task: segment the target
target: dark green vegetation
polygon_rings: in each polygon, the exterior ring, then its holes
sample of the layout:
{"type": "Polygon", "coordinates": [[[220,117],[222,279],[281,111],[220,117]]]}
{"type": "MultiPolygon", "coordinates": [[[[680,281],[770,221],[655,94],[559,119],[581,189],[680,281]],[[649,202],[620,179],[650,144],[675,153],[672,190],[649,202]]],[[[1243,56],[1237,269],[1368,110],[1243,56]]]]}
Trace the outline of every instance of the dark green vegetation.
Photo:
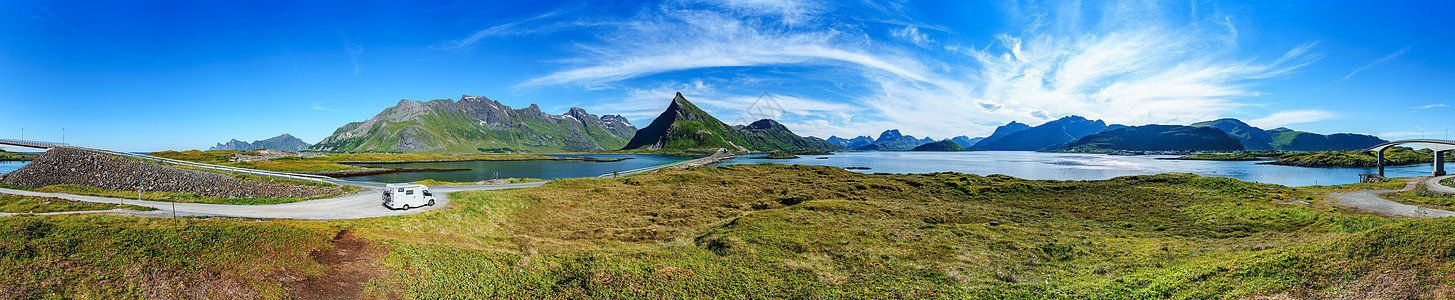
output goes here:
{"type": "Polygon", "coordinates": [[[1411,220],[1344,214],[1277,203],[1310,196],[1284,187],[1181,174],[1125,177],[1104,181],[1026,181],[1003,176],[979,176],[950,173],[914,175],[866,175],[825,167],[769,165],[735,165],[660,172],[615,179],[564,179],[536,188],[509,191],[456,193],[451,207],[415,215],[342,222],[393,248],[384,261],[393,270],[380,286],[406,285],[416,298],[832,298],[1105,299],[1450,297],[1455,275],[1448,272],[1455,250],[1455,220],[1411,220]]]}
{"type": "Polygon", "coordinates": [[[246,151],[260,149],[270,149],[294,152],[305,150],[311,145],[295,137],[285,133],[276,137],[256,141],[249,143],[233,139],[225,143],[220,143],[208,150],[233,150],[246,151]]]}
{"type": "Polygon", "coordinates": [[[287,285],[278,279],[315,275],[323,272],[323,266],[308,257],[315,250],[327,247],[333,234],[323,223],[311,222],[275,221],[268,222],[125,217],[104,215],[65,215],[61,216],[20,216],[0,217],[0,297],[11,299],[89,298],[96,299],[139,298],[161,299],[182,298],[282,298],[288,295],[287,285]]]}
{"type": "Polygon", "coordinates": [[[789,159],[800,158],[793,154],[788,153],[784,152],[774,152],[767,155],[759,158],[770,159],[789,159]]]}
{"type": "Polygon", "coordinates": [[[635,133],[622,149],[627,150],[639,149],[652,150],[707,149],[725,148],[734,151],[778,151],[804,149],[825,150],[838,150],[843,148],[818,138],[798,136],[776,121],[766,119],[757,121],[745,126],[729,126],[703,111],[677,93],[666,110],[655,119],[651,124],[635,133]]]}
{"type": "Polygon", "coordinates": [[[821,150],[803,149],[796,150],[782,151],[781,152],[794,155],[833,155],[834,152],[821,150]]]}
{"type": "Polygon", "coordinates": [[[926,144],[915,147],[911,150],[916,151],[964,151],[968,150],[960,146],[960,144],[950,140],[945,140],[943,141],[939,141],[926,144]]]}
{"type": "Polygon", "coordinates": [[[1238,140],[1232,138],[1222,131],[1214,128],[1171,125],[1145,125],[1105,131],[1080,138],[1067,145],[1065,149],[1080,152],[1095,152],[1120,150],[1143,151],[1177,151],[1182,150],[1205,151],[1231,151],[1244,149],[1238,140]]]}
{"type": "Polygon", "coordinates": [[[594,116],[579,108],[573,108],[563,115],[548,115],[535,104],[523,109],[513,109],[491,99],[465,95],[458,102],[447,99],[425,102],[401,100],[396,106],[386,109],[371,119],[347,124],[337,129],[334,134],[308,149],[313,151],[332,152],[389,152],[476,153],[504,149],[519,152],[542,153],[602,151],[621,148],[637,129],[617,115],[594,116]]]}
{"type": "MultiPolygon", "coordinates": [[[[1100,120],[1092,121],[1079,116],[1070,116],[1051,121],[1038,126],[1016,130],[1021,127],[1013,123],[1001,127],[1012,132],[998,137],[994,135],[976,144],[972,149],[977,150],[1008,151],[1045,151],[1062,149],[1068,144],[1082,137],[1104,131],[1108,129],[1108,125],[1100,120]]],[[[1001,128],[997,128],[997,133],[1002,132],[1001,128]]]]}
{"type": "Polygon", "coordinates": [[[1253,154],[1243,153],[1204,153],[1195,155],[1178,157],[1168,159],[1183,160],[1200,160],[1223,161],[1243,161],[1266,160],[1265,158],[1253,154]]]}
{"type": "Polygon", "coordinates": [[[50,197],[35,197],[0,194],[0,213],[40,213],[101,210],[122,209],[141,211],[156,211],[156,208],[140,206],[84,202],[50,197]]]}
{"type": "Polygon", "coordinates": [[[27,161],[34,160],[39,154],[24,153],[8,152],[0,148],[0,161],[27,161]]]}
{"type": "MultiPolygon", "coordinates": [[[[204,196],[193,193],[161,192],[139,192],[135,190],[113,190],[96,187],[80,185],[52,185],[43,187],[28,189],[36,192],[68,194],[114,198],[169,202],[188,203],[223,204],[234,205],[266,205],[288,203],[336,197],[340,195],[323,195],[301,198],[229,198],[204,196]]],[[[350,186],[340,186],[348,192],[356,191],[360,188],[350,186]]]]}
{"type": "MultiPolygon", "coordinates": [[[[1320,152],[1305,152],[1286,155],[1277,161],[1265,163],[1270,164],[1312,167],[1372,167],[1377,166],[1377,157],[1370,153],[1365,153],[1361,151],[1322,151],[1320,152]]],[[[1406,147],[1395,147],[1385,151],[1386,166],[1393,166],[1426,163],[1433,161],[1433,151],[1426,149],[1416,150],[1406,147]]]]}

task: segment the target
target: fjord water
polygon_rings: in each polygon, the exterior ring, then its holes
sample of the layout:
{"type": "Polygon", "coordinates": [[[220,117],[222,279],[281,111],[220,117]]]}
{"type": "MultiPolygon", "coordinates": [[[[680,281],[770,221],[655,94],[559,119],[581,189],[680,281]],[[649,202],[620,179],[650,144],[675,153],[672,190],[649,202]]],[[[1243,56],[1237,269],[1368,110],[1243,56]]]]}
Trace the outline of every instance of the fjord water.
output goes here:
{"type": "Polygon", "coordinates": [[[0,161],[0,174],[3,174],[7,173],[12,172],[24,166],[29,162],[23,161],[0,161]]]}
{"type": "MultiPolygon", "coordinates": [[[[1048,180],[1102,180],[1121,176],[1169,173],[1191,173],[1203,176],[1230,177],[1242,180],[1291,186],[1326,185],[1358,183],[1358,174],[1377,173],[1377,168],[1315,168],[1256,164],[1261,161],[1201,161],[1156,159],[1177,157],[1156,155],[1134,156],[1118,156],[1095,154],[1049,153],[1012,151],[929,152],[884,151],[880,152],[842,152],[831,155],[806,155],[796,159],[757,159],[752,156],[740,156],[724,163],[731,164],[773,163],[835,166],[840,167],[868,167],[870,170],[855,170],[866,173],[913,173],[956,172],[981,175],[1002,174],[1025,179],[1048,180]]],[[[1409,166],[1386,167],[1386,177],[1428,176],[1433,169],[1429,163],[1409,166]]]]}
{"type": "Polygon", "coordinates": [[[391,183],[410,182],[428,179],[457,182],[470,182],[502,178],[527,178],[548,179],[590,177],[689,160],[694,157],[687,157],[660,155],[557,155],[558,157],[571,156],[581,156],[600,159],[631,158],[622,161],[612,162],[590,162],[575,160],[553,161],[482,161],[393,164],[361,164],[357,166],[393,168],[464,169],[471,171],[449,172],[399,173],[360,177],[342,178],[349,181],[391,183]]]}
{"type": "MultiPolygon", "coordinates": [[[[1047,153],[1008,151],[929,152],[886,151],[882,152],[844,152],[823,156],[806,155],[796,159],[756,159],[751,155],[731,159],[723,164],[777,163],[872,168],[855,171],[867,173],[912,173],[957,172],[980,175],[1001,174],[1027,179],[1052,180],[1100,180],[1121,176],[1169,173],[1190,173],[1206,176],[1231,177],[1242,180],[1293,186],[1345,184],[1359,182],[1358,174],[1377,173],[1377,168],[1313,168],[1256,164],[1260,161],[1193,161],[1156,159],[1176,156],[1116,156],[1092,154],[1047,153]]],[[[352,181],[397,183],[429,179],[463,182],[518,177],[548,179],[597,176],[610,173],[671,163],[691,159],[686,157],[651,155],[584,155],[595,158],[634,158],[618,162],[550,161],[493,161],[364,165],[368,166],[402,168],[471,169],[460,172],[403,173],[362,177],[344,178],[352,181]]],[[[1432,168],[1430,164],[1386,167],[1386,175],[1390,177],[1428,176],[1432,168]]],[[[0,161],[0,174],[11,172],[23,166],[28,162],[0,161]]],[[[1446,170],[1455,169],[1455,165],[1447,164],[1446,170]]]]}

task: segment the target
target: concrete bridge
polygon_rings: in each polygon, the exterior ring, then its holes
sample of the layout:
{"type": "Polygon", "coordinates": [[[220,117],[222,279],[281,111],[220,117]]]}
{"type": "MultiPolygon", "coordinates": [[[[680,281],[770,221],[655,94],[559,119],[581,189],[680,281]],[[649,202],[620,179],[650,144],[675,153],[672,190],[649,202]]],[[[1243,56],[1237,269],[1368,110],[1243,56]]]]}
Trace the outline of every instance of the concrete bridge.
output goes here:
{"type": "Polygon", "coordinates": [[[1382,178],[1385,174],[1385,163],[1384,152],[1390,148],[1401,145],[1409,145],[1425,147],[1434,151],[1434,156],[1432,176],[1442,176],[1447,174],[1444,168],[1446,153],[1455,148],[1455,141],[1450,140],[1428,139],[1411,139],[1407,140],[1393,141],[1380,144],[1363,150],[1366,152],[1373,152],[1377,153],[1378,165],[1378,173],[1382,178]]]}

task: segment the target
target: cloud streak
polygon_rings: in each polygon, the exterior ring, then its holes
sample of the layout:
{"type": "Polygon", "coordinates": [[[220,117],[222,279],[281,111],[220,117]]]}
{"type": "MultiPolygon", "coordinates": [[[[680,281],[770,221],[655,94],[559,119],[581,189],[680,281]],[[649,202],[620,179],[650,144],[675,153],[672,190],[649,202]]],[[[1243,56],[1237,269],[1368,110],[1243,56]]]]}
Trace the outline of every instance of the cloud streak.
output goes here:
{"type": "MultiPolygon", "coordinates": [[[[1238,31],[1231,17],[1209,13],[1188,24],[1169,21],[1153,4],[1125,4],[1094,7],[1100,14],[1085,13],[1081,5],[1042,2],[1014,6],[1009,13],[1024,21],[1023,31],[999,34],[989,46],[967,46],[958,40],[932,40],[917,20],[888,22],[865,18],[844,17],[830,7],[780,6],[768,1],[701,1],[686,5],[665,4],[650,7],[629,18],[610,21],[596,42],[576,43],[578,54],[563,69],[524,80],[517,89],[563,86],[622,91],[627,98],[660,103],[674,91],[621,87],[657,80],[655,75],[730,67],[746,74],[784,68],[804,68],[816,74],[849,74],[822,79],[837,89],[847,91],[842,98],[813,100],[789,96],[795,103],[846,104],[806,115],[788,114],[781,123],[804,126],[800,131],[818,135],[873,134],[893,126],[915,135],[986,134],[997,124],[1015,120],[1032,123],[1074,114],[1125,124],[1184,123],[1208,120],[1254,105],[1247,100],[1263,95],[1252,87],[1257,80],[1285,76],[1321,59],[1316,42],[1304,43],[1266,58],[1242,54],[1237,44],[1238,31]],[[1086,15],[1106,16],[1088,22],[1086,15]],[[816,14],[836,14],[831,19],[816,14]],[[837,22],[841,19],[868,21],[837,22]]],[[[696,96],[684,91],[690,99],[730,110],[734,103],[757,97],[763,89],[738,88],[731,92],[708,85],[692,85],[705,92],[696,96]]],[[[1281,112],[1262,119],[1265,123],[1293,124],[1333,116],[1319,111],[1281,112]]],[[[882,10],[901,11],[903,5],[875,6],[882,10]]],[[[735,85],[753,87],[746,82],[735,85]]]]}
{"type": "Polygon", "coordinates": [[[1338,80],[1339,81],[1347,82],[1358,73],[1380,64],[1381,64],[1399,57],[1404,54],[1414,46],[1410,45],[1398,50],[1390,54],[1375,60],[1352,71],[1338,80]]]}

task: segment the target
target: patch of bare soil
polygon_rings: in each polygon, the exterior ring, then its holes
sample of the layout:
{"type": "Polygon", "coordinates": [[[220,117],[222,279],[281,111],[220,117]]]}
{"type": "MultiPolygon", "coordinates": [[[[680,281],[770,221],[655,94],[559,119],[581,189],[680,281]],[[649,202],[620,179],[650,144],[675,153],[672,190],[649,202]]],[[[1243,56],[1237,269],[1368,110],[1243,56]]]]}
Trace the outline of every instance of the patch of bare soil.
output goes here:
{"type": "Polygon", "coordinates": [[[289,284],[294,299],[359,299],[364,297],[363,293],[367,282],[371,279],[385,277],[386,271],[381,267],[380,260],[384,253],[382,249],[353,234],[353,229],[348,229],[339,232],[332,241],[333,247],[328,249],[316,249],[310,255],[311,259],[326,266],[325,274],[310,277],[289,284]]]}

